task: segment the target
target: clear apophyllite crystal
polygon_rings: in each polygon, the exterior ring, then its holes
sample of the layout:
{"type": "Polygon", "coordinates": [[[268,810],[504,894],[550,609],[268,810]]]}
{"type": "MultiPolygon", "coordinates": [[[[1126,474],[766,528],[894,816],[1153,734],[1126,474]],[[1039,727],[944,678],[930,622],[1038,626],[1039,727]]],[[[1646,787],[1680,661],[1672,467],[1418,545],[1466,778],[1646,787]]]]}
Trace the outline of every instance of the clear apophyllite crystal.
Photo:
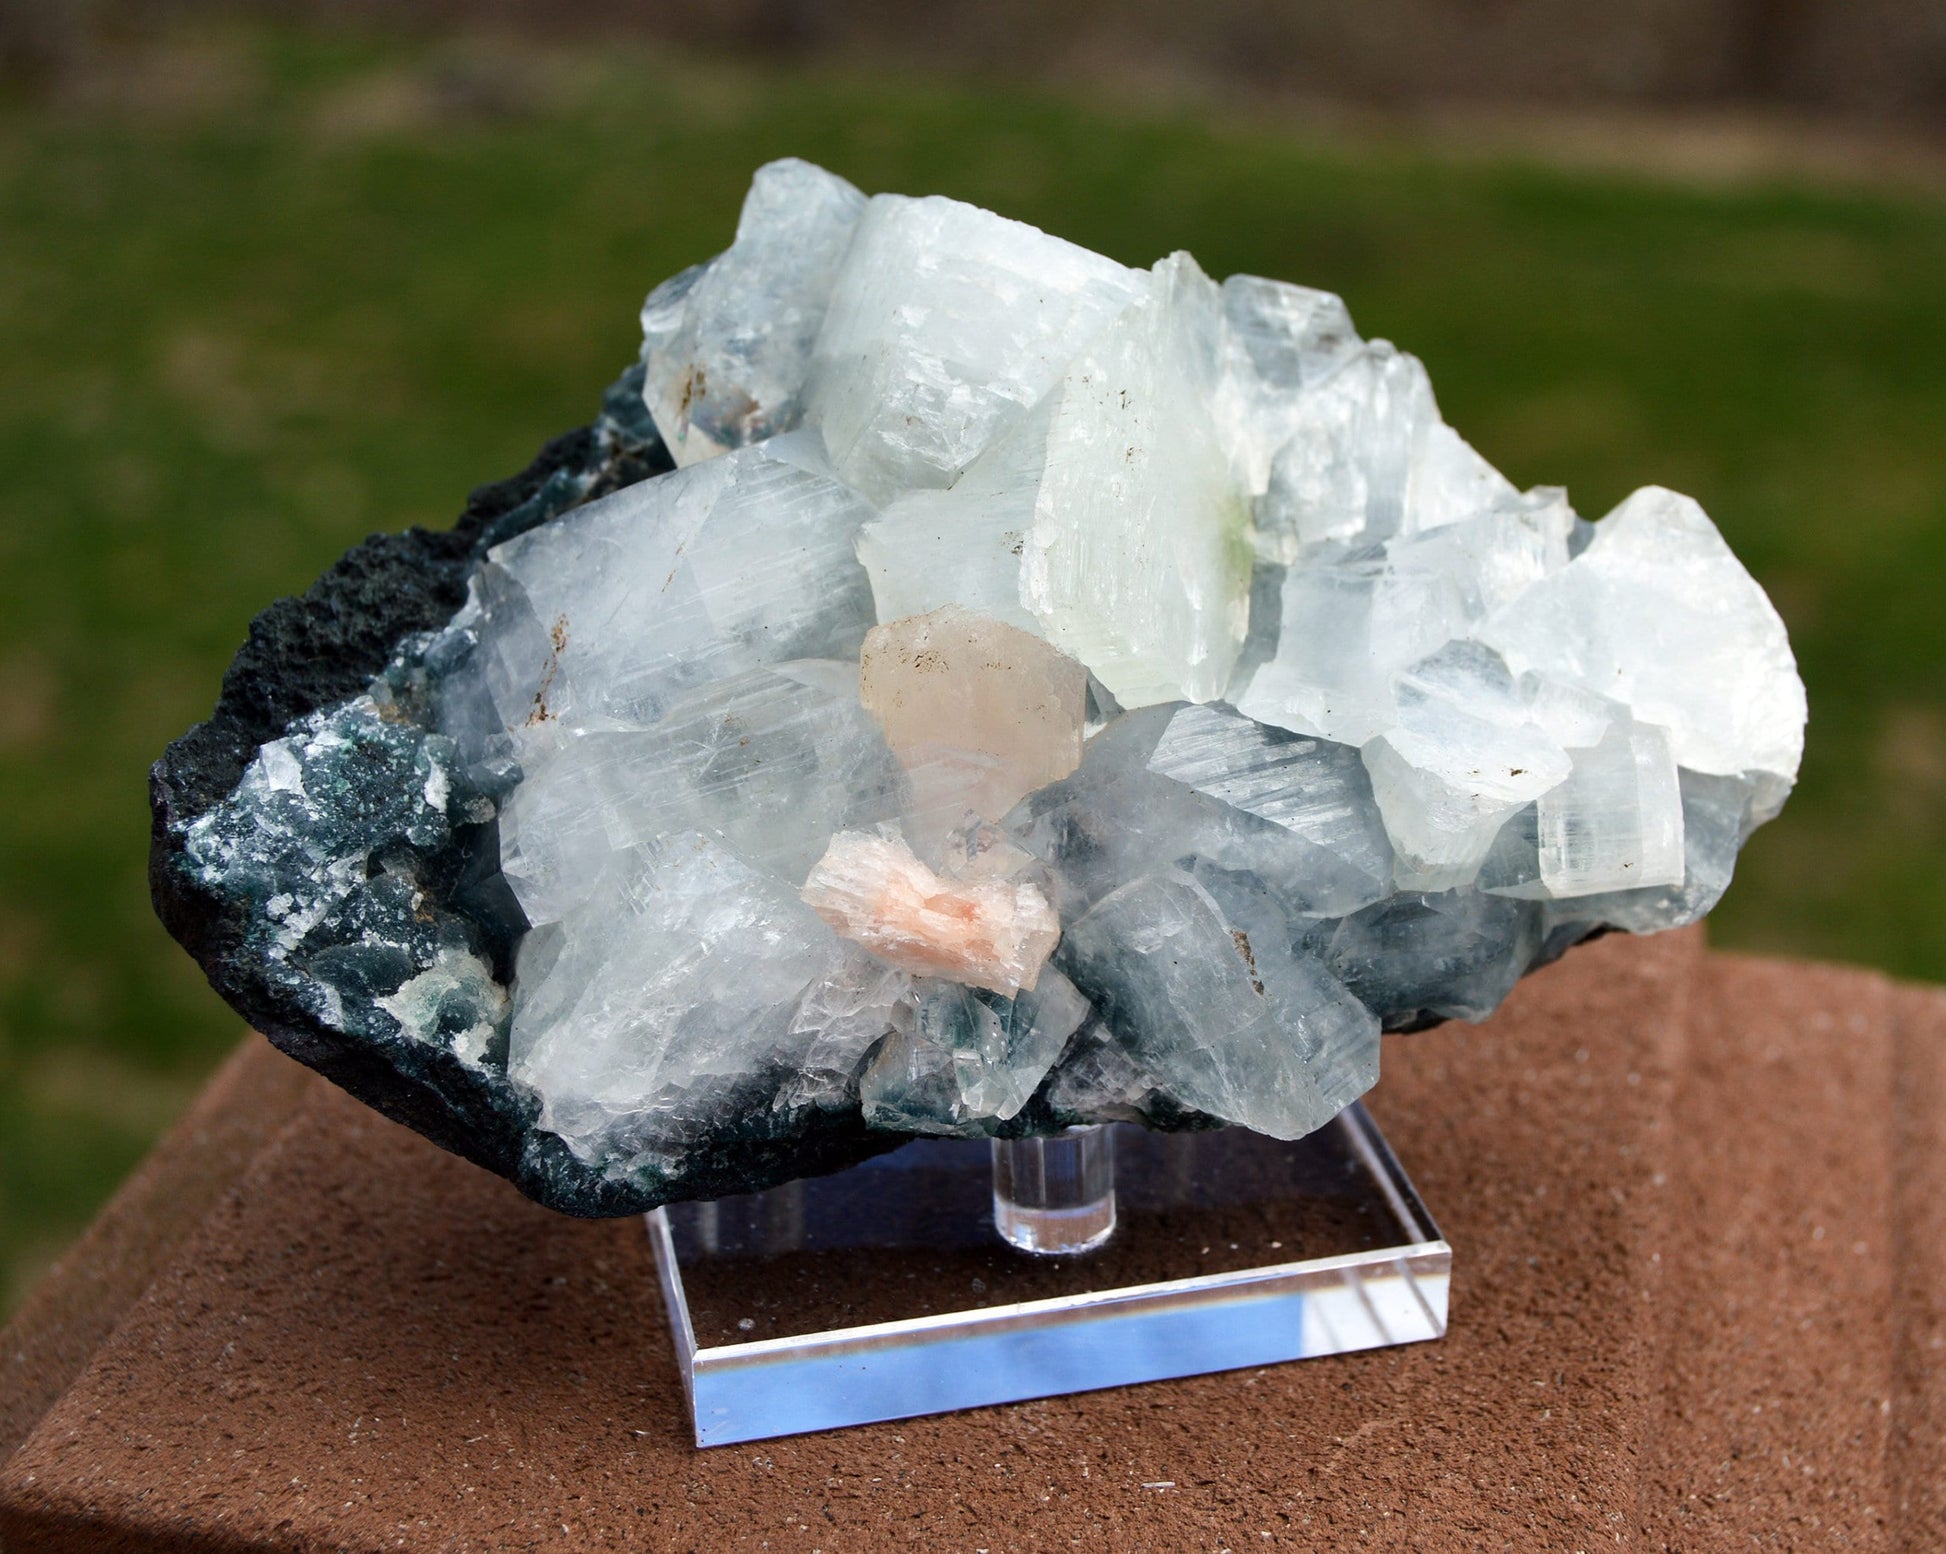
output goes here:
{"type": "Polygon", "coordinates": [[[1622,719],[1611,724],[1598,744],[1573,753],[1570,775],[1541,795],[1537,804],[1537,846],[1540,880],[1551,896],[1563,898],[1645,887],[1680,885],[1684,870],[1684,819],[1678,770],[1666,734],[1658,727],[1622,719]]]}
{"type": "Polygon", "coordinates": [[[882,616],[960,603],[1042,635],[1095,673],[1125,708],[1178,699],[1213,700],[1225,692],[1246,632],[1251,559],[1247,505],[1214,415],[1225,327],[1220,292],[1186,255],[1176,255],[1141,278],[1140,293],[1078,351],[1033,411],[987,447],[948,490],[919,490],[893,499],[859,541],[882,616]]]}
{"type": "Polygon", "coordinates": [[[1692,499],[1653,486],[1633,494],[1598,525],[1587,549],[1571,563],[1502,606],[1479,633],[1514,665],[1620,701],[1639,719],[1666,729],[1675,759],[1685,769],[1718,775],[1761,774],[1793,781],[1801,758],[1806,704],[1782,620],[1698,505],[1692,499]]]}
{"type": "Polygon", "coordinates": [[[1311,413],[1306,392],[1334,374],[1359,350],[1361,344],[1342,300],[1330,293],[1253,276],[1236,275],[1222,283],[1225,357],[1215,403],[1216,418],[1230,438],[1244,489],[1254,498],[1265,494],[1274,458],[1294,438],[1311,413]]]}
{"type": "MultiPolygon", "coordinates": [[[[1526,969],[1603,924],[1643,931],[1694,920],[1720,897],[1742,840],[1783,801],[1800,754],[1804,699],[1778,617],[1694,502],[1650,488],[1591,526],[1552,488],[1519,492],[1442,420],[1422,364],[1383,341],[1361,341],[1336,296],[1246,276],[1216,286],[1183,254],[1138,271],[950,199],[871,198],[800,162],[762,169],[730,250],[655,293],[646,312],[647,400],[685,467],[582,508],[494,549],[455,628],[454,746],[482,769],[520,773],[498,816],[502,873],[530,922],[513,983],[509,1072],[576,1156],[613,1173],[672,1172],[713,1128],[779,1140],[841,1112],[867,1128],[965,1134],[1136,1116],[1168,1126],[1219,1119],[1290,1137],[1319,1126],[1376,1079],[1379,1029],[1487,1015],[1526,969]],[[682,398],[683,372],[701,362],[708,392],[682,398]]],[[[292,756],[269,749],[198,849],[208,870],[274,874],[290,921],[330,912],[366,857],[305,871],[291,847],[228,845],[291,808],[292,756]]],[[[478,958],[455,946],[379,1001],[383,1017],[481,1054],[500,1050],[478,958]]]]}
{"type": "Polygon", "coordinates": [[[610,854],[679,831],[695,829],[728,841],[741,856],[793,884],[801,882],[835,830],[896,818],[905,800],[902,775],[869,713],[859,704],[855,669],[844,663],[799,660],[726,678],[689,694],[651,725],[570,729],[553,722],[521,730],[518,745],[526,777],[501,810],[502,868],[530,923],[553,921],[594,887],[610,854]]]}
{"type": "Polygon", "coordinates": [[[855,658],[873,620],[869,588],[852,546],[870,510],[860,497],[829,474],[815,439],[799,435],[772,440],[622,491],[495,548],[490,560],[520,591],[512,631],[528,653],[516,730],[554,722],[585,728],[641,726],[661,718],[683,695],[745,670],[795,659],[855,658]]]}
{"type": "Polygon", "coordinates": [[[980,1135],[995,1121],[1010,1121],[1027,1105],[1090,1010],[1089,1003],[1063,975],[1049,969],[1033,990],[1005,1000],[946,981],[915,986],[911,1013],[880,1046],[859,1080],[863,1113],[875,1126],[919,1132],[980,1135]]]}
{"type": "Polygon", "coordinates": [[[1416,890],[1441,891],[1470,883],[1477,875],[1501,827],[1511,815],[1568,780],[1572,769],[1566,753],[1530,716],[1503,661],[1475,643],[1454,643],[1392,678],[1394,721],[1363,748],[1378,807],[1397,851],[1400,882],[1416,890]]]}
{"type": "Polygon", "coordinates": [[[819,1024],[798,1018],[818,989],[844,965],[846,947],[791,888],[705,833],[677,832],[613,858],[610,880],[552,928],[529,934],[517,970],[509,1074],[542,1098],[541,1123],[586,1159],[678,1156],[688,1143],[719,1125],[724,1107],[753,1113],[789,1132],[795,1085],[814,1052],[848,1072],[879,1034],[850,1023],[851,1051],[834,1055],[829,1039],[836,1015],[819,1024]]]}
{"type": "Polygon", "coordinates": [[[686,465],[793,428],[802,413],[800,398],[808,363],[837,274],[866,198],[845,180],[795,158],[760,167],[744,204],[733,246],[713,260],[677,276],[650,294],[642,310],[645,403],[677,465],[686,465]]]}
{"type": "Polygon", "coordinates": [[[1392,854],[1355,751],[1317,741],[1291,739],[1215,709],[1161,707],[1122,716],[1091,740],[1076,774],[1031,796],[1008,818],[1008,829],[1051,870],[1064,918],[1071,918],[1119,887],[1163,866],[1208,871],[1265,883],[1287,910],[1305,917],[1352,912],[1390,893],[1392,854]],[[1218,783],[1209,756],[1232,756],[1231,783],[1218,783]]]}
{"type": "Polygon", "coordinates": [[[884,503],[905,490],[948,487],[984,448],[1042,398],[1095,333],[1144,292],[1145,275],[1031,227],[943,197],[878,196],[868,203],[841,266],[811,361],[805,392],[809,422],[819,428],[841,477],[876,503],[884,503]]]}
{"type": "Polygon", "coordinates": [[[1322,1125],[1377,1080],[1379,1022],[1315,959],[1292,952],[1286,932],[1252,934],[1191,877],[1168,868],[1143,875],[1104,898],[1068,928],[1063,963],[1080,986],[1091,987],[1112,1030],[1140,1066],[1165,1078],[1169,1089],[1183,1104],[1278,1137],[1299,1137],[1322,1125]]]}
{"type": "Polygon", "coordinates": [[[1396,561],[1381,547],[1349,551],[1335,548],[1287,569],[1281,592],[1281,623],[1275,655],[1235,691],[1237,708],[1259,722],[1359,747],[1391,726],[1396,715],[1392,684],[1394,674],[1465,632],[1465,608],[1459,580],[1442,569],[1396,561]]]}

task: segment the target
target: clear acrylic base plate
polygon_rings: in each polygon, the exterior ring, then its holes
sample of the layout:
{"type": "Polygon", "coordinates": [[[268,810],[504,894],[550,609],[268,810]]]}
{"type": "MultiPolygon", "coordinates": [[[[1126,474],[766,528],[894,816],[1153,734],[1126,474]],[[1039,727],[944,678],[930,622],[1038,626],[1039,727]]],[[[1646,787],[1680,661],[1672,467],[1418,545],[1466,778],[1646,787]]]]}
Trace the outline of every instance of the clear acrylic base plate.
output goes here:
{"type": "Polygon", "coordinates": [[[655,1210],[647,1220],[699,1446],[710,1446],[1435,1339],[1446,1330],[1451,1253],[1364,1107],[1355,1105],[1322,1131],[1290,1144],[1241,1130],[1172,1134],[1114,1127],[1116,1226],[1105,1245],[1087,1254],[1049,1258],[1015,1250],[995,1232],[991,1147],[986,1140],[922,1140],[837,1175],[794,1182],[764,1193],[655,1210]]]}

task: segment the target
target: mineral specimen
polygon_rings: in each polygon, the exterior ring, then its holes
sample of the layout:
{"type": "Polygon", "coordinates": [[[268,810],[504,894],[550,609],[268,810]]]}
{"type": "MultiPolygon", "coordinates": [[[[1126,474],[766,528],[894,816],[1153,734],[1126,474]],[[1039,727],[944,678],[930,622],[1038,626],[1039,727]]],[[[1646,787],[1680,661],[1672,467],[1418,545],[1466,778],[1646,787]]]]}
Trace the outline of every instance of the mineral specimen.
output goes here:
{"type": "Polygon", "coordinates": [[[1644,932],[1694,921],[1715,905],[1749,832],[1776,813],[1796,776],[1806,707],[1781,621],[1694,501],[1650,487],[1591,525],[1553,488],[1521,492],[1443,422],[1423,364],[1382,340],[1362,341],[1335,295],[1248,276],[1215,284],[1183,253],[1139,271],[951,199],[875,196],[794,160],[759,169],[730,249],[649,294],[642,360],[609,393],[597,425],[551,444],[528,474],[478,494],[457,531],[375,540],[253,628],[213,719],[176,743],[155,770],[157,906],[228,997],[278,1042],[370,1101],[568,1211],[598,1214],[758,1187],[856,1160],[916,1133],[1011,1136],[1110,1119],[1303,1135],[1376,1082],[1381,1032],[1488,1015],[1523,973],[1603,928],[1644,932]]]}

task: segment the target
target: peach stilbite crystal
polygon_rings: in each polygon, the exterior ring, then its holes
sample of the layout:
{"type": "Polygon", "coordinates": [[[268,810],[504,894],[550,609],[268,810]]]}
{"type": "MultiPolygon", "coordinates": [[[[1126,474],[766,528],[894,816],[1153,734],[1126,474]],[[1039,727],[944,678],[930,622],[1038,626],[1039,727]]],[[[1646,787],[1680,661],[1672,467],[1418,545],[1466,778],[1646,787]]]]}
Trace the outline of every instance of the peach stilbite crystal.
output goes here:
{"type": "Polygon", "coordinates": [[[876,833],[840,831],[802,887],[801,896],[830,926],[888,963],[916,975],[944,978],[1011,996],[1034,987],[1061,934],[1058,916],[1040,889],[1032,883],[1004,879],[958,880],[944,878],[926,866],[890,828],[876,833]]]}
{"type": "Polygon", "coordinates": [[[1068,775],[1079,765],[1085,716],[1086,670],[1081,664],[1030,633],[954,605],[875,627],[866,636],[861,656],[860,698],[882,727],[888,744],[909,774],[920,845],[961,824],[968,812],[998,822],[1024,796],[1068,775]]]}

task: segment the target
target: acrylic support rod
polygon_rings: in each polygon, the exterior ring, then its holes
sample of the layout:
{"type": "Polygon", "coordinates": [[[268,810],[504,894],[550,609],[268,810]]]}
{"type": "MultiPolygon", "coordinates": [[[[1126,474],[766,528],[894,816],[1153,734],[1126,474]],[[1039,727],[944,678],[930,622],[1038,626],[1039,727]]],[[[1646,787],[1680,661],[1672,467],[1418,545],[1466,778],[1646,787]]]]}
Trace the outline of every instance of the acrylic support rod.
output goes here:
{"type": "Polygon", "coordinates": [[[1114,1134],[1108,1127],[1097,1125],[1070,1129],[1052,1138],[996,1139],[992,1142],[993,1208],[996,1231],[1008,1244],[1022,1251],[1045,1255],[1078,1254],[1101,1247],[1115,1232],[1114,1134]]]}

